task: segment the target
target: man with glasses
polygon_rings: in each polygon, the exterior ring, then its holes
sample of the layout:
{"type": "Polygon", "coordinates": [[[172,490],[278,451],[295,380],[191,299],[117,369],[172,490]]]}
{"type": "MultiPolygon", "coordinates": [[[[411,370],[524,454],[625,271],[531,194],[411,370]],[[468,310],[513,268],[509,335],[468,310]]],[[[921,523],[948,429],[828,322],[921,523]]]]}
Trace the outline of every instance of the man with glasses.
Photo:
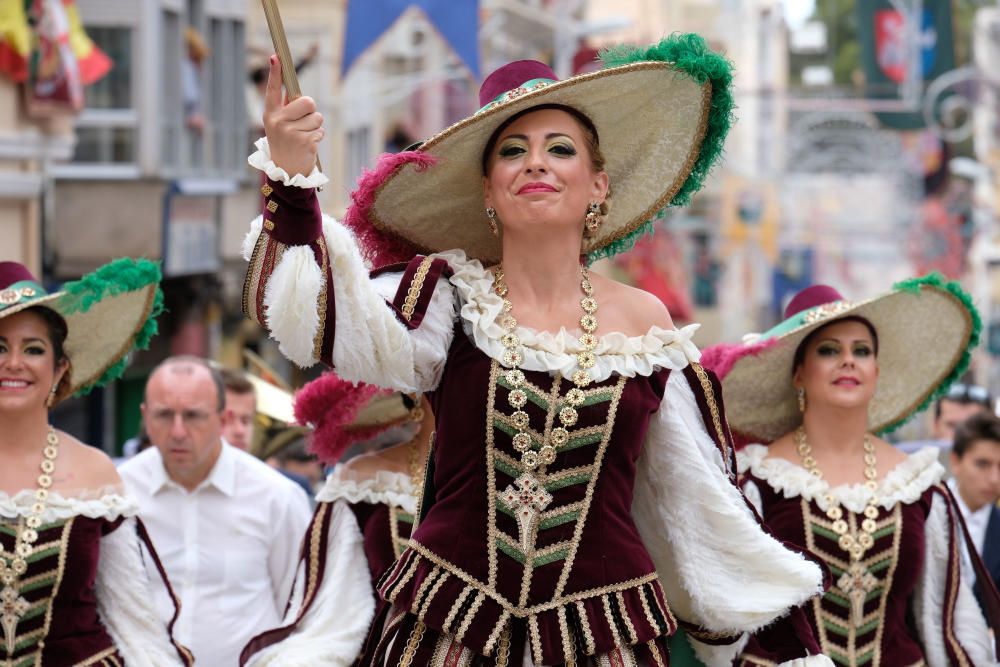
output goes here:
{"type": "MultiPolygon", "coordinates": [[[[126,486],[139,503],[140,514],[155,543],[174,590],[181,602],[181,612],[174,629],[176,639],[191,649],[199,665],[236,665],[245,642],[260,632],[279,625],[295,574],[299,544],[310,519],[310,506],[302,489],[251,455],[223,442],[222,436],[225,389],[220,373],[200,357],[171,357],[157,366],[147,382],[142,410],[143,422],[153,446],[134,457],[119,469],[126,486]]],[[[156,602],[162,616],[168,621],[174,611],[166,590],[160,590],[156,602]]]]}

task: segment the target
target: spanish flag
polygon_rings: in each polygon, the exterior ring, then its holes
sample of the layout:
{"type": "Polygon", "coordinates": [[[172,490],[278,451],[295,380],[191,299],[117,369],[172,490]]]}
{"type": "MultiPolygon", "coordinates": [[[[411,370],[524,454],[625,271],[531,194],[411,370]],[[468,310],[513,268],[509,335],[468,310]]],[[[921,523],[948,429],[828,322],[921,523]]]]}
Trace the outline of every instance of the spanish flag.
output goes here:
{"type": "Polygon", "coordinates": [[[38,25],[42,18],[54,10],[66,18],[65,38],[76,61],[81,83],[88,86],[106,75],[113,65],[111,59],[99,49],[87,35],[83,27],[75,0],[0,0],[0,70],[17,83],[28,80],[31,55],[38,41],[37,35],[33,25],[38,25]],[[49,8],[49,4],[62,5],[49,8]]]}

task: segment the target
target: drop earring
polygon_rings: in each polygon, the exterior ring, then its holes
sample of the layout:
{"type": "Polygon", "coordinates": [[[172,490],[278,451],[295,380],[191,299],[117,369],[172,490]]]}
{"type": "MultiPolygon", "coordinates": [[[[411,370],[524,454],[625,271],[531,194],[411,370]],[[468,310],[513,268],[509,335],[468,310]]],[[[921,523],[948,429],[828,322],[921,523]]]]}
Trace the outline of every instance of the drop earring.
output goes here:
{"type": "Polygon", "coordinates": [[[588,211],[585,217],[585,229],[586,235],[591,236],[596,235],[600,228],[603,221],[601,213],[601,205],[597,202],[591,202],[588,206],[588,211]]]}
{"type": "Polygon", "coordinates": [[[488,223],[490,227],[491,231],[494,236],[499,236],[499,230],[496,215],[496,210],[492,207],[487,207],[485,210],[488,219],[488,223]]]}
{"type": "Polygon", "coordinates": [[[800,413],[804,413],[806,410],[806,398],[804,388],[797,388],[797,394],[798,408],[800,413]]]}

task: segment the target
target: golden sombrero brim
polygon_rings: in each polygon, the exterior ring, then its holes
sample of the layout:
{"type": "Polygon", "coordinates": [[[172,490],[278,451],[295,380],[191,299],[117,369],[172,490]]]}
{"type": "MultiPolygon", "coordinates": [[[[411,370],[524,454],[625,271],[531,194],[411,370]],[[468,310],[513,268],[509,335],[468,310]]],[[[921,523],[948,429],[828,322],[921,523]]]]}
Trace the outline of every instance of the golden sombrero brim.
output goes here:
{"type": "Polygon", "coordinates": [[[577,109],[591,119],[597,129],[613,193],[610,209],[597,235],[584,239],[583,251],[588,254],[627,238],[671,202],[685,183],[699,157],[709,118],[712,96],[712,83],[701,83],[668,62],[649,61],[632,63],[578,76],[527,91],[519,97],[491,107],[448,128],[424,143],[419,149],[437,158],[437,163],[421,172],[414,164],[401,167],[381,185],[369,215],[370,222],[381,231],[400,238],[426,253],[461,247],[469,256],[488,264],[500,260],[500,240],[489,230],[482,190],[481,155],[490,136],[509,116],[541,104],[561,104],[577,109]]]}

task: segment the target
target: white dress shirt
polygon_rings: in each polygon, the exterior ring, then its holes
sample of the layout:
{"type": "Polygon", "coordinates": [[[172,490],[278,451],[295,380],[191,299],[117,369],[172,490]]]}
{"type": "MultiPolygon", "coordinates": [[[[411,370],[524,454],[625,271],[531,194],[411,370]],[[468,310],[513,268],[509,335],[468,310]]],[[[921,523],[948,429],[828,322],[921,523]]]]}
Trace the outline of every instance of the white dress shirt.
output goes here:
{"type": "MultiPolygon", "coordinates": [[[[119,471],[129,491],[139,500],[141,518],[148,529],[175,592],[181,602],[181,612],[174,629],[174,637],[193,652],[198,664],[213,667],[235,667],[245,643],[258,633],[279,626],[295,574],[300,543],[312,515],[306,495],[299,486],[249,454],[223,443],[221,453],[208,478],[190,493],[168,477],[158,450],[153,446],[123,464],[119,471]]],[[[169,622],[174,608],[164,587],[157,591],[157,611],[169,622]]]]}
{"type": "MultiPolygon", "coordinates": [[[[993,506],[990,502],[974,512],[969,509],[958,490],[957,484],[953,478],[948,483],[974,543],[979,554],[982,555],[985,544],[987,529],[993,506]]],[[[975,585],[976,577],[971,558],[968,552],[963,535],[957,535],[962,554],[962,577],[971,586],[975,585]]]]}

